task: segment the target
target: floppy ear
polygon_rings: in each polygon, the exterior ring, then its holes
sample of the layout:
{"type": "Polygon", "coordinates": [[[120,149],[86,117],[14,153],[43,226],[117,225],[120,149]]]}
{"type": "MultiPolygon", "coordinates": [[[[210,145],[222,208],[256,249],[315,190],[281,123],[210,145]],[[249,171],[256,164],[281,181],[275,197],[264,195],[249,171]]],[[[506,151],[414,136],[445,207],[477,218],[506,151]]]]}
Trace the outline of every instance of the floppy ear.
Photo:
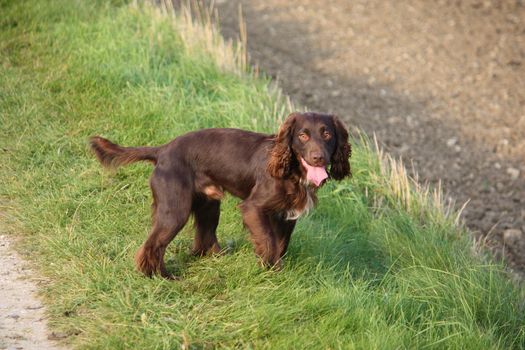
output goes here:
{"type": "Polygon", "coordinates": [[[292,144],[293,131],[296,119],[298,115],[297,113],[291,113],[280,127],[277,136],[276,135],[274,145],[270,151],[267,165],[267,169],[271,176],[278,178],[282,178],[290,175],[291,167],[292,155],[291,142],[292,144]]]}
{"type": "Polygon", "coordinates": [[[332,178],[336,180],[340,180],[347,176],[351,176],[351,169],[349,159],[351,156],[351,146],[348,142],[348,137],[349,135],[346,127],[340,119],[336,116],[332,116],[332,121],[336,131],[336,149],[333,154],[331,158],[331,163],[330,174],[332,178]]]}

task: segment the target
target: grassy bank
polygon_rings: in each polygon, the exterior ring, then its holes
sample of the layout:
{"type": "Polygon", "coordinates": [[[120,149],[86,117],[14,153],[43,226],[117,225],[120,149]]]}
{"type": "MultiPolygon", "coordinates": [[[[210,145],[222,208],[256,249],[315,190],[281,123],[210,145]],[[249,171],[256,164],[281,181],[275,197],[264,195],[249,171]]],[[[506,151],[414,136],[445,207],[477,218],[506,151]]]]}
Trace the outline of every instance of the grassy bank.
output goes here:
{"type": "Polygon", "coordinates": [[[377,348],[500,349],[525,347],[523,291],[512,285],[499,266],[489,264],[472,254],[472,242],[455,224],[453,215],[446,216],[439,197],[409,184],[401,167],[384,165],[365,142],[359,142],[352,159],[354,178],[338,184],[330,183],[320,191],[318,208],[308,217],[301,219],[292,239],[284,270],[278,273],[259,269],[233,198],[225,200],[218,232],[220,242],[232,248],[225,256],[197,259],[188,255],[192,237],[191,224],[173,242],[168,251],[168,268],[183,277],[178,283],[144,278],[134,271],[133,256],[150,228],[150,195],[147,181],[151,168],[144,164],[131,165],[114,173],[106,173],[87,150],[86,137],[97,133],[126,145],[158,145],[190,130],[208,127],[235,127],[273,133],[290,108],[284,99],[268,91],[268,81],[245,73],[242,51],[228,46],[208,27],[190,22],[187,17],[172,18],[149,7],[98,1],[0,1],[0,162],[2,226],[21,239],[20,249],[35,263],[39,273],[49,281],[44,290],[53,327],[71,335],[67,341],[81,348],[149,349],[196,348],[377,348]]]}

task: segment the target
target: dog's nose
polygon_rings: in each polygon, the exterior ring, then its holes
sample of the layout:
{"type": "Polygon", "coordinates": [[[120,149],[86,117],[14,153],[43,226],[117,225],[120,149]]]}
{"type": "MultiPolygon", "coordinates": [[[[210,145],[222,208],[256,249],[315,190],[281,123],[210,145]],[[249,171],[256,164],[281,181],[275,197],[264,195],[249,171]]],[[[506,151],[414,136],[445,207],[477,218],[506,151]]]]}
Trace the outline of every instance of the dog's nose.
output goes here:
{"type": "Polygon", "coordinates": [[[312,160],[318,165],[324,163],[324,157],[322,153],[320,152],[312,152],[311,155],[312,160]]]}

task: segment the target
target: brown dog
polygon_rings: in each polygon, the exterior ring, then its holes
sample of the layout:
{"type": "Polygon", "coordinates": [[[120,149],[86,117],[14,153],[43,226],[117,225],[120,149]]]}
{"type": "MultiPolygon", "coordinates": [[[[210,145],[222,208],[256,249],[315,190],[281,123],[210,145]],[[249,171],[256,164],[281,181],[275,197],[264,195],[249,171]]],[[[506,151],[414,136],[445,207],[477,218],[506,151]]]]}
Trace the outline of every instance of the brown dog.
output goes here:
{"type": "Polygon", "coordinates": [[[165,249],[186,223],[192,212],[194,217],[196,231],[193,247],[194,254],[203,255],[220,251],[216,233],[220,212],[220,202],[225,191],[244,200],[240,205],[245,225],[250,232],[256,253],[268,267],[280,266],[298,217],[312,207],[316,202],[315,192],[328,176],[326,169],[329,165],[332,179],[339,180],[351,174],[349,159],[352,150],[348,140],[348,132],[342,122],[336,116],[314,113],[292,113],[280,127],[278,135],[269,135],[234,129],[208,129],[192,132],[182,135],[165,145],[157,147],[122,147],[98,136],[90,138],[91,147],[102,164],[106,166],[117,166],[143,160],[152,162],[155,166],[150,182],[153,196],[153,227],[146,241],[136,254],[136,264],[138,269],[148,276],[158,273],[165,277],[169,277],[164,264],[165,249]]]}

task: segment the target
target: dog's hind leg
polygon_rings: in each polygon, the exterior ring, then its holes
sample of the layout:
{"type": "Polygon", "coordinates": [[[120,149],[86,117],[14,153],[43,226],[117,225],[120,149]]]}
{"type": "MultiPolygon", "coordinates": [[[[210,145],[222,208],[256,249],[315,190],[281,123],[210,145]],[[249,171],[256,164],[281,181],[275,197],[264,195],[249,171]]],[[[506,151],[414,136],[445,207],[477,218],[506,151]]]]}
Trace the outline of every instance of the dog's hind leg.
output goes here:
{"type": "Polygon", "coordinates": [[[164,169],[157,167],[153,172],[150,182],[154,200],[153,209],[153,227],[147,239],[138,251],[135,257],[136,267],[147,276],[151,276],[157,273],[164,277],[169,278],[170,276],[165,267],[164,260],[164,256],[166,248],[186,223],[191,212],[192,202],[192,190],[191,174],[182,167],[175,169],[164,169]]]}
{"type": "Polygon", "coordinates": [[[195,235],[193,249],[192,251],[194,255],[204,255],[214,253],[219,253],[221,249],[218,243],[216,235],[216,229],[219,223],[220,209],[220,201],[218,200],[210,199],[204,196],[199,195],[193,202],[193,209],[196,233],[195,235]]]}

